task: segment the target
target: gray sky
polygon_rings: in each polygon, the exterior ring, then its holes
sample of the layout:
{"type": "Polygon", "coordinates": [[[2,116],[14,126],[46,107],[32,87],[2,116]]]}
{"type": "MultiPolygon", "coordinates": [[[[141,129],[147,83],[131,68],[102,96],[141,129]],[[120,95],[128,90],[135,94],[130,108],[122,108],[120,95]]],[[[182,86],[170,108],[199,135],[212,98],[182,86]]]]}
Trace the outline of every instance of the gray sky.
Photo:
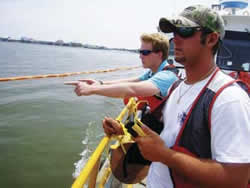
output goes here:
{"type": "Polygon", "coordinates": [[[109,47],[126,48],[138,48],[140,44],[139,37],[144,32],[156,32],[156,28],[159,20],[159,18],[176,14],[186,7],[193,4],[199,4],[210,5],[218,0],[122,0],[72,0],[0,0],[0,37],[5,37],[9,36],[13,38],[28,37],[38,40],[46,40],[55,41],[60,39],[66,42],[78,42],[91,44],[102,45],[109,47]]]}

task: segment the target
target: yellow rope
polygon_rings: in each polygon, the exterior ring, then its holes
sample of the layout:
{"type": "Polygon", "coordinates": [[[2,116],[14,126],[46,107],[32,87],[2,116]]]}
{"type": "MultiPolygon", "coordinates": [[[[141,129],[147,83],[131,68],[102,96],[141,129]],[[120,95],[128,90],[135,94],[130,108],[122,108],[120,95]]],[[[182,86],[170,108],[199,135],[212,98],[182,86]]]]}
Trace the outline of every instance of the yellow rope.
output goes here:
{"type": "MultiPolygon", "coordinates": [[[[135,123],[132,129],[137,132],[137,134],[141,136],[145,136],[145,133],[142,131],[140,126],[138,126],[144,124],[138,119],[137,114],[137,109],[138,105],[142,102],[148,102],[143,100],[142,101],[138,101],[133,97],[131,97],[126,107],[128,111],[127,112],[128,117],[132,115],[134,116],[134,121],[135,123]]],[[[130,134],[125,126],[126,122],[127,124],[128,119],[123,123],[122,124],[121,119],[117,119],[117,120],[122,128],[124,133],[123,135],[114,135],[113,134],[112,139],[116,139],[118,142],[110,146],[110,149],[117,149],[120,145],[125,155],[127,153],[126,148],[125,150],[124,144],[129,143],[133,143],[132,135],[130,134]]]]}
{"type": "Polygon", "coordinates": [[[25,76],[12,77],[0,78],[0,82],[13,81],[19,80],[36,79],[47,78],[64,77],[76,75],[85,74],[90,74],[101,73],[112,72],[122,70],[128,70],[135,69],[140,67],[142,66],[138,66],[134,67],[123,67],[110,69],[102,70],[92,71],[74,72],[70,73],[54,74],[41,75],[25,76]]]}

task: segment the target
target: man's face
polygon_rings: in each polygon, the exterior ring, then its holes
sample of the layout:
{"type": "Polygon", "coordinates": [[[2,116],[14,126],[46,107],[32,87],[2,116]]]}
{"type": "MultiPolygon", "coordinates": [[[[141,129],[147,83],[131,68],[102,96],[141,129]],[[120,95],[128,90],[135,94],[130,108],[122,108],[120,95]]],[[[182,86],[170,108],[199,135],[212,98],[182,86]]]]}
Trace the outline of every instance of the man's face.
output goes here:
{"type": "Polygon", "coordinates": [[[140,53],[140,57],[144,68],[154,69],[156,65],[156,61],[158,61],[159,57],[159,55],[155,52],[152,51],[152,45],[151,43],[147,43],[142,41],[140,50],[143,51],[143,50],[148,51],[150,51],[150,53],[146,54],[140,53]]]}
{"type": "Polygon", "coordinates": [[[192,63],[197,61],[201,56],[203,51],[202,50],[204,47],[205,46],[201,44],[201,31],[194,33],[195,34],[187,38],[183,38],[179,35],[178,34],[174,34],[174,51],[175,61],[180,63],[184,65],[192,63]]]}

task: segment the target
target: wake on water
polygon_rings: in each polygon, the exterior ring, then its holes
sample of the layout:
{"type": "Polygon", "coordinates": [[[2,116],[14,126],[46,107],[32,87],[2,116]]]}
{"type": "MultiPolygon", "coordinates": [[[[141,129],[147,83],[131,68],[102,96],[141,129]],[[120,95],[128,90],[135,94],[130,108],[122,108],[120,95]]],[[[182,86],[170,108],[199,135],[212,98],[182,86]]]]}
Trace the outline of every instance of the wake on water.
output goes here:
{"type": "Polygon", "coordinates": [[[85,148],[82,153],[80,153],[81,158],[78,162],[74,163],[75,169],[75,170],[72,175],[75,180],[80,174],[88,159],[88,154],[90,153],[90,149],[88,148],[88,144],[89,140],[88,137],[84,137],[86,138],[82,141],[82,144],[86,146],[86,150],[85,148]]]}

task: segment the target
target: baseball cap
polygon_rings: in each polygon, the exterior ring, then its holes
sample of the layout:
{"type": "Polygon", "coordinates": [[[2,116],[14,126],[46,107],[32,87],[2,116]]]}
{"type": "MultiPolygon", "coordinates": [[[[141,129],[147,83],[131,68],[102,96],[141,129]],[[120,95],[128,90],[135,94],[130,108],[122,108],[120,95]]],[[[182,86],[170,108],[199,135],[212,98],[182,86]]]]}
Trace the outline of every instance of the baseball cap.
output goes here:
{"type": "Polygon", "coordinates": [[[161,18],[159,22],[159,27],[162,32],[166,33],[170,33],[176,31],[176,28],[180,28],[185,27],[190,28],[199,27],[208,29],[213,32],[216,32],[220,34],[220,39],[223,39],[224,35],[225,35],[224,24],[223,18],[214,10],[205,6],[201,5],[193,5],[195,6],[190,6],[184,9],[179,15],[179,16],[171,18],[161,18]]]}

